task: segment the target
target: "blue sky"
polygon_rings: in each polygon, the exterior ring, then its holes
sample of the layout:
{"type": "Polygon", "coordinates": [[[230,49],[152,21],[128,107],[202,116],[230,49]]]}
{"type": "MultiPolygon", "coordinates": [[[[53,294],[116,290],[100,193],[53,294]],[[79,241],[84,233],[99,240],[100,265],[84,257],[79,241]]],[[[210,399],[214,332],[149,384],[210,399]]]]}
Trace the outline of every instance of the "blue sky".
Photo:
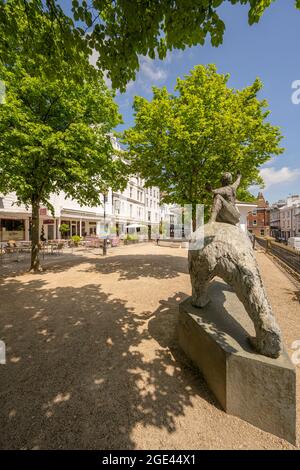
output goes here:
{"type": "Polygon", "coordinates": [[[207,40],[207,45],[189,48],[184,51],[174,51],[163,61],[142,58],[140,71],[137,75],[135,82],[128,85],[126,93],[116,96],[124,122],[120,129],[130,127],[133,123],[132,101],[135,94],[151,99],[151,86],[166,86],[169,91],[173,90],[177,76],[182,77],[198,64],[216,63],[219,72],[231,74],[229,85],[238,88],[244,87],[253,82],[259,76],[265,86],[259,96],[268,100],[271,113],[270,120],[272,124],[280,126],[284,139],[281,144],[285,149],[285,153],[271,160],[261,171],[266,186],[263,191],[267,199],[271,202],[291,194],[300,193],[300,143],[298,135],[300,134],[300,104],[296,105],[292,103],[292,82],[300,79],[299,35],[300,27],[300,11],[295,9],[293,0],[277,0],[264,14],[259,23],[250,27],[247,22],[247,7],[224,5],[219,10],[226,25],[226,29],[223,44],[217,48],[213,48],[207,40]]]}

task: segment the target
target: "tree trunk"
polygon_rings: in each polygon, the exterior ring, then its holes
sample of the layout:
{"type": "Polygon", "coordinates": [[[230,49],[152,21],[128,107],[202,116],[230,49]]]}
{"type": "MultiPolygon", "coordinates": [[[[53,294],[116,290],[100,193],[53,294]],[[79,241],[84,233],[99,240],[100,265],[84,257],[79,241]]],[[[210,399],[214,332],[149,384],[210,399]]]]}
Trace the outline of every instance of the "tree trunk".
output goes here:
{"type": "Polygon", "coordinates": [[[196,217],[197,213],[196,209],[196,205],[194,202],[192,205],[192,228],[193,232],[195,232],[197,227],[197,219],[196,217]]]}
{"type": "Polygon", "coordinates": [[[31,233],[32,239],[31,258],[31,262],[30,271],[37,272],[41,271],[42,269],[40,265],[39,250],[39,210],[40,206],[39,201],[34,199],[32,202],[32,228],[31,233]]]}

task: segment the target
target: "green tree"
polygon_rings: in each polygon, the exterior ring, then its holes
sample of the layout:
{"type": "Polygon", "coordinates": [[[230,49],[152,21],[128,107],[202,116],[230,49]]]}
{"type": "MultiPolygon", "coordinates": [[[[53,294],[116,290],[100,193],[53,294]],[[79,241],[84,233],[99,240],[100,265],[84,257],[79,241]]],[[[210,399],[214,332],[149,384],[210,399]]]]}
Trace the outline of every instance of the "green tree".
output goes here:
{"type": "Polygon", "coordinates": [[[39,207],[42,203],[50,208],[49,195],[63,190],[67,196],[75,198],[82,204],[98,204],[102,193],[109,186],[116,188],[123,187],[125,171],[121,160],[115,160],[109,134],[120,121],[120,116],[113,98],[113,93],[107,89],[102,77],[102,73],[89,64],[90,49],[85,37],[74,25],[73,20],[65,15],[55,0],[0,0],[0,79],[6,84],[6,95],[4,103],[0,105],[0,190],[4,193],[15,191],[19,201],[32,206],[33,221],[32,226],[32,250],[31,269],[36,270],[40,269],[39,254],[39,207]]]}
{"type": "Polygon", "coordinates": [[[125,183],[122,161],[113,157],[114,153],[109,136],[110,130],[120,122],[120,117],[111,92],[107,88],[101,78],[80,83],[70,77],[51,79],[41,73],[39,77],[32,77],[23,69],[11,71],[2,66],[0,77],[6,81],[6,102],[0,106],[0,190],[4,193],[15,191],[19,202],[32,206],[32,246],[31,269],[35,271],[40,269],[39,252],[39,210],[41,203],[51,209],[49,200],[50,194],[64,191],[67,197],[75,198],[80,204],[100,205],[100,195],[110,186],[117,189],[125,183]]]}
{"type": "MultiPolygon", "coordinates": [[[[78,80],[82,79],[82,70],[88,67],[91,51],[86,38],[75,26],[73,20],[67,16],[54,0],[0,0],[0,63],[13,70],[26,62],[26,71],[32,76],[46,73],[49,78],[52,76],[57,77],[59,73],[65,77],[69,74],[78,80]]],[[[93,72],[91,67],[89,74],[93,72]]],[[[98,73],[94,69],[95,76],[98,73]]]]}
{"type": "MultiPolygon", "coordinates": [[[[99,53],[98,67],[102,70],[107,71],[114,87],[124,90],[129,80],[134,79],[139,66],[139,55],[148,55],[153,59],[156,55],[161,59],[165,58],[168,50],[181,49],[199,44],[203,45],[208,36],[213,46],[217,46],[222,43],[225,25],[220,16],[220,8],[226,0],[117,0],[113,1],[95,0],[72,0],[73,18],[67,16],[61,8],[57,0],[0,0],[0,60],[11,58],[10,44],[18,42],[26,42],[28,37],[40,29],[44,32],[43,37],[39,35],[34,50],[40,54],[44,51],[48,57],[54,60],[57,53],[62,50],[58,47],[58,37],[62,38],[64,49],[70,55],[69,60],[73,61],[76,56],[89,55],[94,47],[99,53]],[[45,25],[45,17],[51,21],[45,25]],[[23,21],[24,12],[27,20],[23,21]],[[59,28],[60,34],[56,35],[59,28]]],[[[227,0],[230,4],[248,6],[248,23],[252,24],[259,21],[263,13],[275,0],[227,0]]],[[[300,10],[300,0],[295,0],[295,6],[300,10]]]]}
{"type": "Polygon", "coordinates": [[[204,189],[209,181],[214,187],[219,186],[222,171],[241,171],[243,176],[239,197],[245,197],[250,184],[263,184],[259,172],[259,167],[273,155],[282,153],[283,149],[279,147],[281,137],[279,128],[271,125],[267,120],[269,113],[266,100],[258,100],[257,95],[263,85],[258,79],[251,85],[241,90],[230,89],[227,84],[230,75],[218,74],[215,65],[202,66],[198,65],[183,79],[178,79],[174,94],[169,94],[166,88],[153,88],[153,100],[149,101],[142,97],[134,97],[135,125],[124,132],[124,142],[127,144],[133,172],[139,172],[149,186],[156,184],[165,195],[165,203],[193,204],[193,223],[195,228],[195,207],[197,203],[211,204],[211,195],[204,189]]]}

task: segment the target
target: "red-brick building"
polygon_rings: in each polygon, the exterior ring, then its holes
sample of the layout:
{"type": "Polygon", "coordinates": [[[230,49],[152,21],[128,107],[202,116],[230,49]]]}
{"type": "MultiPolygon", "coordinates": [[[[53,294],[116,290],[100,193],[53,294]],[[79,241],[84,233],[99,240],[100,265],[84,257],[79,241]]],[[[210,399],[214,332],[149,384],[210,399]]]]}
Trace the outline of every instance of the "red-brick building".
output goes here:
{"type": "Polygon", "coordinates": [[[262,193],[260,192],[257,198],[257,208],[249,212],[247,218],[247,228],[249,232],[257,236],[270,236],[270,209],[268,201],[266,201],[262,193]]]}

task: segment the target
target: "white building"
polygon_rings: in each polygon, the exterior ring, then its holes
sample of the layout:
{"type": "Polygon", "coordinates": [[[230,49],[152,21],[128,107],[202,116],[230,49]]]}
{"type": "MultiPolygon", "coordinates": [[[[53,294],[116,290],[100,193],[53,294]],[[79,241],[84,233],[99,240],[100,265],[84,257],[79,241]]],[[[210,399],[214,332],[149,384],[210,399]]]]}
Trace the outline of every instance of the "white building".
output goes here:
{"type": "Polygon", "coordinates": [[[300,204],[300,195],[294,195],[288,197],[285,205],[279,209],[280,215],[280,225],[281,235],[286,241],[291,237],[300,236],[300,231],[299,216],[298,216],[300,204]]]}
{"type": "MultiPolygon", "coordinates": [[[[50,202],[54,209],[54,215],[45,207],[40,207],[40,231],[47,240],[60,239],[61,235],[59,228],[62,224],[70,226],[65,236],[70,237],[77,234],[82,237],[91,236],[103,237],[107,230],[118,235],[125,235],[128,231],[127,225],[136,225],[138,232],[142,225],[150,238],[158,234],[160,218],[160,193],[158,187],[144,188],[144,180],[138,177],[131,177],[126,188],[123,192],[114,192],[110,189],[106,195],[100,195],[101,205],[94,207],[82,206],[75,200],[66,197],[62,191],[59,195],[51,195],[50,202]]],[[[30,240],[31,208],[27,208],[23,205],[18,207],[15,193],[4,196],[0,194],[0,241],[17,240],[30,240]]],[[[117,151],[121,150],[120,146],[115,137],[111,136],[113,146],[117,151]]]]}
{"type": "MultiPolygon", "coordinates": [[[[82,237],[91,236],[104,236],[105,228],[118,235],[126,234],[128,225],[144,226],[150,238],[158,233],[159,223],[159,210],[160,198],[159,189],[154,187],[145,189],[142,181],[138,178],[131,178],[125,190],[117,193],[110,190],[105,197],[101,195],[101,205],[95,207],[81,206],[77,201],[65,197],[63,191],[58,195],[51,195],[50,202],[54,209],[54,215],[45,207],[40,207],[40,231],[47,240],[60,239],[61,235],[59,228],[63,224],[70,226],[66,237],[77,235],[82,237]]],[[[0,241],[17,240],[30,240],[31,208],[27,208],[23,205],[17,206],[15,193],[0,197],[0,241]]]]}
{"type": "Polygon", "coordinates": [[[9,194],[4,197],[0,195],[0,241],[8,241],[9,239],[20,240],[27,240],[29,236],[31,215],[31,211],[23,205],[18,206],[16,203],[16,198],[14,194],[9,194]]]}
{"type": "Polygon", "coordinates": [[[256,202],[242,202],[238,201],[237,200],[236,205],[237,208],[240,213],[240,218],[239,225],[241,229],[245,232],[247,232],[247,217],[249,212],[254,210],[258,207],[256,202]]]}
{"type": "Polygon", "coordinates": [[[281,231],[280,212],[280,208],[287,205],[287,201],[283,199],[281,199],[274,203],[270,206],[270,232],[271,236],[277,239],[281,237],[281,231]]]}
{"type": "MultiPolygon", "coordinates": [[[[138,176],[130,178],[125,190],[116,192],[109,190],[106,196],[101,195],[101,205],[94,207],[82,206],[75,200],[66,197],[63,192],[51,195],[50,202],[54,209],[54,215],[45,207],[40,207],[40,232],[48,240],[61,239],[60,225],[67,225],[69,229],[64,236],[68,238],[75,235],[83,237],[95,236],[100,237],[105,235],[108,228],[110,233],[122,236],[131,230],[130,226],[135,228],[135,232],[143,232],[150,238],[156,238],[161,230],[165,237],[180,238],[184,235],[189,237],[190,229],[187,225],[182,229],[182,209],[175,205],[160,205],[160,192],[158,187],[145,188],[145,181],[138,176]]],[[[17,206],[16,194],[12,193],[5,196],[0,196],[0,241],[17,240],[30,240],[31,222],[31,207],[27,208],[23,205],[17,206]]],[[[238,203],[237,206],[241,214],[241,227],[245,230],[247,212],[253,208],[253,203],[238,203]]],[[[122,150],[116,138],[112,136],[112,145],[118,151],[122,150]]]]}

